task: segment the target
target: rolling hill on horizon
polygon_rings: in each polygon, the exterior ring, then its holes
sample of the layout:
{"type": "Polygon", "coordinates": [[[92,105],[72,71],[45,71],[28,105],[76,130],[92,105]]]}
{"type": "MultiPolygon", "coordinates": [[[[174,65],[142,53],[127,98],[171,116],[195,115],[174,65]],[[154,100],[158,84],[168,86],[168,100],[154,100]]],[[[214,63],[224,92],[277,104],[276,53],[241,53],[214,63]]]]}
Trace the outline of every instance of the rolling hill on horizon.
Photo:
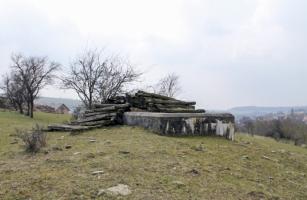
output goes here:
{"type": "Polygon", "coordinates": [[[43,105],[47,105],[55,108],[59,107],[62,104],[64,104],[72,111],[78,106],[82,104],[82,102],[78,100],[74,99],[65,98],[61,98],[45,97],[39,97],[35,102],[35,104],[43,105]]]}
{"type": "MultiPolygon", "coordinates": [[[[237,106],[239,107],[234,107],[227,110],[226,111],[231,113],[237,117],[235,118],[239,118],[243,116],[254,117],[262,116],[268,114],[273,113],[277,113],[281,112],[286,113],[290,113],[293,108],[296,111],[302,111],[307,112],[307,106],[275,106],[277,107],[271,106],[237,106]]],[[[51,106],[56,108],[62,104],[65,104],[72,111],[78,106],[82,104],[81,100],[65,98],[43,97],[41,97],[34,102],[37,104],[46,105],[51,106]]],[[[219,112],[221,112],[220,109],[219,112]]]]}
{"type": "Polygon", "coordinates": [[[237,117],[247,116],[250,117],[256,117],[261,116],[272,113],[281,113],[279,112],[286,113],[290,113],[292,109],[295,111],[302,111],[307,112],[307,106],[275,106],[277,107],[271,106],[241,106],[237,107],[233,107],[227,111],[233,114],[237,117]]]}

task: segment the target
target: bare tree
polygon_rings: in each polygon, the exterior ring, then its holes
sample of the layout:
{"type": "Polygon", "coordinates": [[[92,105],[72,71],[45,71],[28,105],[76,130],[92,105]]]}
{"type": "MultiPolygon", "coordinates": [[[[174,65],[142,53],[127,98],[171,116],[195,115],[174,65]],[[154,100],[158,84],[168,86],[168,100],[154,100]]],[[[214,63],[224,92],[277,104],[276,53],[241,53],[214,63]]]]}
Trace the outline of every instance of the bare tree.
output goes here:
{"type": "Polygon", "coordinates": [[[27,111],[26,115],[27,115],[33,118],[34,101],[37,97],[42,88],[49,84],[51,84],[54,77],[54,72],[61,66],[55,62],[50,62],[47,57],[26,57],[20,54],[16,54],[11,57],[13,63],[12,68],[15,75],[19,78],[23,85],[25,93],[25,98],[27,105],[27,111]]]}
{"type": "Polygon", "coordinates": [[[11,76],[8,75],[4,76],[4,82],[2,87],[1,87],[5,94],[5,96],[8,100],[10,105],[17,111],[17,110],[22,114],[24,113],[23,106],[24,108],[25,97],[24,99],[25,90],[24,86],[20,78],[15,74],[11,74],[11,76]]]}
{"type": "Polygon", "coordinates": [[[252,135],[253,137],[254,133],[255,125],[255,121],[249,117],[243,116],[245,117],[242,117],[239,121],[239,125],[240,123],[239,129],[242,129],[239,131],[243,131],[248,133],[252,135]]]}
{"type": "Polygon", "coordinates": [[[64,89],[72,89],[75,91],[86,107],[92,108],[93,103],[98,102],[104,102],[109,99],[123,92],[126,85],[136,80],[141,74],[136,72],[132,66],[118,57],[108,57],[104,54],[95,50],[88,50],[83,54],[77,57],[71,65],[70,71],[68,75],[62,78],[63,84],[64,89]]]}
{"type": "Polygon", "coordinates": [[[181,89],[179,85],[179,76],[173,73],[174,74],[170,74],[160,80],[157,86],[158,88],[157,90],[159,94],[164,95],[170,97],[174,97],[179,93],[181,89]]]}
{"type": "Polygon", "coordinates": [[[118,95],[123,94],[127,92],[126,87],[129,84],[136,81],[142,74],[142,73],[136,71],[132,64],[127,60],[125,60],[119,57],[110,57],[105,63],[104,69],[103,71],[103,75],[99,81],[98,84],[99,98],[102,103],[107,101],[109,99],[113,98],[118,95]]]}
{"type": "Polygon", "coordinates": [[[102,61],[102,55],[95,50],[89,50],[80,56],[77,56],[75,60],[71,65],[69,75],[62,77],[63,88],[68,89],[72,89],[75,91],[86,107],[91,108],[94,102],[98,101],[97,97],[98,91],[97,93],[98,88],[97,86],[100,79],[104,72],[105,61],[102,61]]]}

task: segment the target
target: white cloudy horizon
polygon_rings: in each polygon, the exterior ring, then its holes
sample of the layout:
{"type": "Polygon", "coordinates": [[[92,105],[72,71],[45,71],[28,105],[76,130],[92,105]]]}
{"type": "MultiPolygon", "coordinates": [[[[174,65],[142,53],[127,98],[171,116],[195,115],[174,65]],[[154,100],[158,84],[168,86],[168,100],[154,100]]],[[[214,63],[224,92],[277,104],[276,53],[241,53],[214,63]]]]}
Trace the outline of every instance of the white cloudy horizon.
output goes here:
{"type": "MultiPolygon", "coordinates": [[[[215,1],[205,0],[115,0],[111,1],[103,0],[0,0],[0,75],[8,72],[10,63],[10,56],[12,52],[20,52],[29,55],[47,56],[51,59],[62,64],[63,70],[67,70],[69,64],[76,55],[86,48],[106,48],[108,52],[120,54],[129,58],[140,70],[145,72],[143,79],[145,85],[153,84],[168,73],[173,73],[179,74],[182,90],[178,97],[189,100],[195,100],[198,106],[207,109],[226,109],[237,106],[298,106],[307,105],[307,93],[303,89],[307,84],[307,38],[307,18],[305,10],[307,6],[307,1],[301,0],[236,0],[232,1],[222,0],[215,1]]],[[[61,90],[54,86],[43,89],[41,96],[69,98],[78,98],[73,92],[61,90]]]]}

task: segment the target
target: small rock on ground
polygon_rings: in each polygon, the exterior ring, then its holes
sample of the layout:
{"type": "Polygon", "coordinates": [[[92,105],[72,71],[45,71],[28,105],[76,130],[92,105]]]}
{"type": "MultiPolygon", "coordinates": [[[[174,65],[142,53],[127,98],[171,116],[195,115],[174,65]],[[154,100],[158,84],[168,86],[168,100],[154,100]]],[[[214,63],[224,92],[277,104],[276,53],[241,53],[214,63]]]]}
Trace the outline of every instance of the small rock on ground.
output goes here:
{"type": "Polygon", "coordinates": [[[177,187],[181,187],[185,185],[183,182],[179,181],[174,181],[171,183],[177,186],[177,187]]]}
{"type": "Polygon", "coordinates": [[[197,151],[201,151],[202,152],[206,150],[206,148],[202,145],[197,145],[199,146],[195,146],[191,147],[192,150],[197,151]]]}
{"type": "Polygon", "coordinates": [[[93,174],[91,175],[95,175],[102,174],[105,172],[103,171],[95,171],[91,173],[93,174]]]}
{"type": "Polygon", "coordinates": [[[132,193],[131,190],[130,190],[128,185],[120,184],[116,185],[118,186],[111,187],[107,189],[103,189],[99,190],[98,195],[99,196],[104,195],[102,194],[106,194],[112,196],[116,196],[120,195],[122,196],[126,196],[132,193]]]}

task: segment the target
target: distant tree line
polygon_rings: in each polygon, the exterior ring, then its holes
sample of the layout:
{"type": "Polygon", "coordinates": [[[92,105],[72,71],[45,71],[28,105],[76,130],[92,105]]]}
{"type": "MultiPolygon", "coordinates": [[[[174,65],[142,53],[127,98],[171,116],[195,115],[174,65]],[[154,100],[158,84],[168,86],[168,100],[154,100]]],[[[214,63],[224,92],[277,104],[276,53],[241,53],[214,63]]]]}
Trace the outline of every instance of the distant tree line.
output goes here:
{"type": "MultiPolygon", "coordinates": [[[[27,57],[22,54],[13,54],[11,57],[11,69],[10,73],[3,76],[1,87],[4,97],[7,101],[6,103],[20,113],[33,118],[34,105],[34,101],[38,98],[41,91],[44,87],[53,83],[56,78],[61,81],[61,89],[70,89],[76,92],[76,93],[86,108],[92,108],[94,103],[103,103],[117,96],[127,93],[130,85],[138,80],[144,74],[136,70],[135,66],[128,60],[120,56],[109,56],[103,51],[99,51],[95,49],[86,50],[81,54],[76,56],[74,60],[71,62],[69,70],[61,76],[56,76],[56,72],[60,70],[60,64],[50,60],[46,57],[32,56],[27,57]]],[[[162,94],[171,97],[175,97],[180,90],[179,83],[179,77],[175,74],[170,74],[161,78],[154,87],[156,93],[162,94]]],[[[5,104],[2,96],[0,104],[5,104]]]]}
{"type": "Polygon", "coordinates": [[[248,133],[253,135],[257,135],[275,138],[277,140],[282,139],[286,139],[294,141],[295,145],[307,144],[307,124],[294,118],[290,116],[282,119],[262,120],[264,119],[252,119],[248,117],[244,117],[240,119],[236,126],[238,131],[248,133]]]}

